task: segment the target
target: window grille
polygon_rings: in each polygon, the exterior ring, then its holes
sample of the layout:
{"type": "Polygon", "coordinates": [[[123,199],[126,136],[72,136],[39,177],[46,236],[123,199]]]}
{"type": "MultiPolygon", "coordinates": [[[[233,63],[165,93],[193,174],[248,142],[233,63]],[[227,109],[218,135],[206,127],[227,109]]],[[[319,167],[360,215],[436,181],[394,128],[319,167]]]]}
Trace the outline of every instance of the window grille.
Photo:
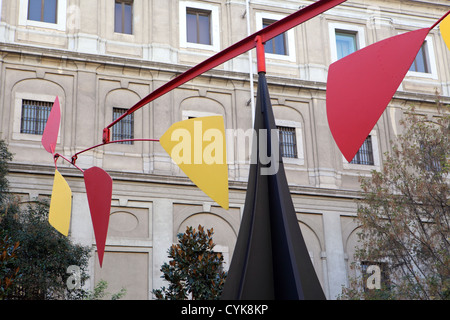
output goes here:
{"type": "Polygon", "coordinates": [[[350,163],[356,164],[369,165],[374,165],[374,161],[372,144],[372,140],[370,135],[369,135],[364,142],[361,147],[358,151],[353,159],[350,163]]]}
{"type": "MultiPolygon", "coordinates": [[[[112,127],[112,140],[119,140],[134,139],[134,113],[126,116],[117,123],[112,127]]],[[[113,121],[115,120],[127,112],[127,109],[119,108],[113,108],[113,121]]],[[[124,141],[118,143],[132,145],[134,141],[124,141]]]]}
{"type": "Polygon", "coordinates": [[[52,102],[37,101],[31,100],[22,100],[21,126],[20,133],[42,135],[48,118],[53,104],[52,102]]]}
{"type": "Polygon", "coordinates": [[[290,127],[276,126],[279,131],[279,139],[281,156],[283,157],[292,158],[296,158],[298,157],[297,152],[296,129],[294,127],[290,127]]]}

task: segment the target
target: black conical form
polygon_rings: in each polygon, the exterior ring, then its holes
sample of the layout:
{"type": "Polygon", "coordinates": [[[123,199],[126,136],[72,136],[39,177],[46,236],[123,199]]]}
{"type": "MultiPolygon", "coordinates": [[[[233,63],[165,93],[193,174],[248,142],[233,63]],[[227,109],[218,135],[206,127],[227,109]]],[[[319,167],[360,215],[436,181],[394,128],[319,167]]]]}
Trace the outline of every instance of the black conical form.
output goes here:
{"type": "MultiPolygon", "coordinates": [[[[278,170],[274,171],[275,165],[266,161],[261,161],[260,154],[270,155],[271,136],[270,130],[276,129],[275,122],[264,72],[260,72],[259,77],[254,126],[258,139],[252,143],[257,143],[258,147],[253,149],[257,154],[257,161],[252,161],[249,177],[244,211],[237,241],[223,292],[221,298],[225,300],[273,300],[278,299],[283,300],[326,299],[310,259],[298,222],[286,178],[281,156],[277,158],[278,164],[278,170]],[[265,133],[267,137],[268,151],[260,148],[258,142],[265,133]]],[[[279,148],[277,136],[275,145],[279,148]]]]}

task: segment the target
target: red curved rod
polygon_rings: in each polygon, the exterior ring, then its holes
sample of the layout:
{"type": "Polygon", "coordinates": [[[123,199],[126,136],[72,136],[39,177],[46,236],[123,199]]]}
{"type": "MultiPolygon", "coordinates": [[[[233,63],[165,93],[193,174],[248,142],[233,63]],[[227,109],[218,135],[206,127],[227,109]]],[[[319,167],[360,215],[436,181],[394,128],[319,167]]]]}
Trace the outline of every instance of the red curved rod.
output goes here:
{"type": "Polygon", "coordinates": [[[138,102],[104,129],[103,142],[109,141],[109,129],[115,124],[125,117],[152,101],[205,72],[219,65],[256,47],[256,38],[258,35],[263,43],[316,16],[348,0],[320,0],[266,27],[234,44],[204,61],[190,69],[168,82],[151,93],[138,102]]]}

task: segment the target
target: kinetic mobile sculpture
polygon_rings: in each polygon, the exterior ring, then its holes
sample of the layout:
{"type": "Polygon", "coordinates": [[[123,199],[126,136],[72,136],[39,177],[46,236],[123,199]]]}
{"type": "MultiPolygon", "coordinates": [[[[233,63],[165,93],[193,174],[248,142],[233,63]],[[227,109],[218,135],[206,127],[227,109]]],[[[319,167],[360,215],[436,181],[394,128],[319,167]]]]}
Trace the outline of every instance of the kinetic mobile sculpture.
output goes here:
{"type": "MultiPolygon", "coordinates": [[[[287,183],[281,157],[277,172],[267,175],[260,174],[265,165],[256,155],[257,163],[251,165],[244,213],[224,292],[222,297],[226,299],[321,299],[325,297],[310,260],[298,223],[287,183]]],[[[276,129],[265,77],[264,43],[282,33],[346,1],[342,0],[320,0],[278,21],[229,47],[168,82],[145,97],[104,129],[102,143],[77,153],[69,159],[55,152],[61,117],[59,99],[55,100],[42,137],[42,144],[46,151],[53,155],[55,163],[55,174],[48,221],[59,231],[67,237],[70,223],[71,207],[71,189],[57,169],[56,160],[60,157],[69,162],[83,173],[92,220],[100,265],[102,264],[109,220],[112,192],[112,180],[108,173],[97,166],[84,170],[76,165],[77,155],[100,146],[123,141],[110,141],[110,128],[122,119],[152,101],[205,72],[231,59],[256,47],[259,78],[255,129],[267,129],[267,138],[258,134],[256,143],[263,138],[270,147],[271,131],[276,129]]],[[[414,60],[427,34],[439,24],[442,36],[450,50],[450,23],[450,11],[429,28],[413,31],[378,42],[337,61],[330,66],[327,83],[327,113],[330,130],[337,145],[347,160],[351,161],[387,106],[414,60]]],[[[220,136],[225,137],[223,117],[205,117],[181,121],[172,125],[160,139],[133,139],[133,141],[159,141],[174,161],[196,185],[221,206],[228,210],[228,178],[225,143],[220,144],[217,140],[220,136]],[[199,147],[201,154],[214,147],[214,158],[206,164],[192,155],[180,157],[179,148],[192,146],[195,142],[188,140],[180,142],[180,136],[184,133],[193,136],[199,131],[217,139],[209,139],[218,144],[199,147]]]]}

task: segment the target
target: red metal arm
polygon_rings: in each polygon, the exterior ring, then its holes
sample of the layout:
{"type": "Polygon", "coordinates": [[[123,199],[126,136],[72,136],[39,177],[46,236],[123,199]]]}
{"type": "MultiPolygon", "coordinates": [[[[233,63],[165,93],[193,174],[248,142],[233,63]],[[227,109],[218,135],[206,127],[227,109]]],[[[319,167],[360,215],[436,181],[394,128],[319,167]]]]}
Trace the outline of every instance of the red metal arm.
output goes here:
{"type": "MultiPolygon", "coordinates": [[[[125,113],[110,124],[105,129],[111,128],[115,124],[123,118],[137,110],[150,102],[203,73],[219,65],[256,47],[255,37],[260,36],[263,43],[316,16],[346,1],[347,0],[320,0],[272,24],[249,36],[211,57],[168,82],[145,97],[133,106],[125,113]]],[[[104,142],[109,141],[109,137],[103,137],[104,142]]]]}

